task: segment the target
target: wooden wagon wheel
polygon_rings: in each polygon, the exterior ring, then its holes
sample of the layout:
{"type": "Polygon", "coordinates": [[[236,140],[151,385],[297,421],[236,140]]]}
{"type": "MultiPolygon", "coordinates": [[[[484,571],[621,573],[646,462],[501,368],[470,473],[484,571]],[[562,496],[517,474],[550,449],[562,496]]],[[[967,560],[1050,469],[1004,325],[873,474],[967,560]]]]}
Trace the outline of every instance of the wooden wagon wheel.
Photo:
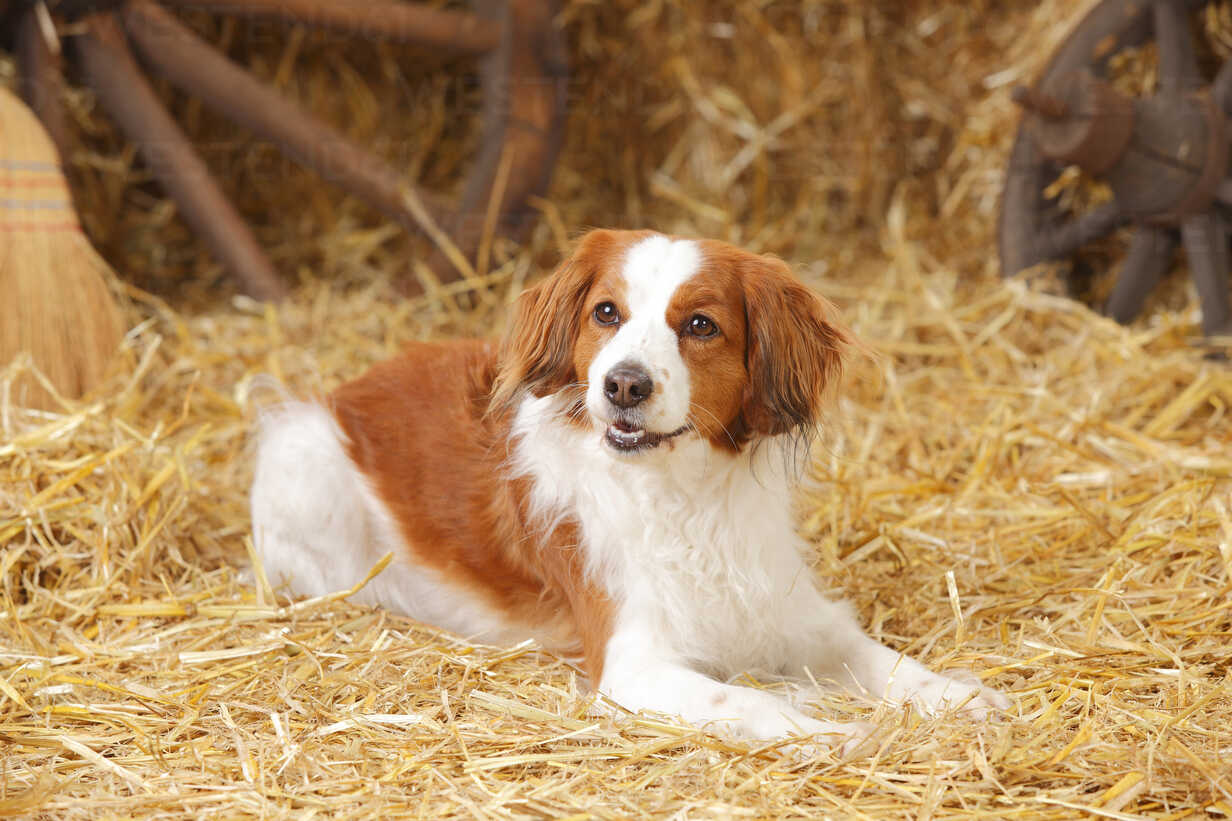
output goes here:
{"type": "Polygon", "coordinates": [[[1190,27],[1190,12],[1203,6],[1205,0],[1104,0],[1085,17],[1052,58],[1033,86],[1015,88],[1015,98],[1025,111],[1009,160],[997,232],[1003,272],[1008,275],[1041,262],[1068,258],[1086,244],[1130,223],[1133,228],[1127,255],[1104,310],[1120,322],[1132,321],[1167,269],[1178,241],[1183,243],[1203,310],[1203,331],[1209,335],[1232,334],[1232,313],[1229,309],[1229,219],[1224,207],[1232,203],[1232,182],[1228,182],[1228,117],[1232,109],[1232,61],[1224,63],[1211,83],[1201,74],[1190,27]],[[1121,49],[1145,43],[1153,37],[1159,54],[1158,89],[1154,95],[1138,99],[1121,96],[1107,81],[1110,59],[1121,49]],[[1065,213],[1044,191],[1069,164],[1109,184],[1114,200],[1076,217],[1065,213]]]}
{"type": "MultiPolygon", "coordinates": [[[[164,108],[145,78],[130,45],[145,67],[276,146],[287,156],[342,186],[412,231],[429,230],[439,247],[446,232],[463,255],[473,255],[488,227],[517,237],[531,224],[528,198],[545,190],[561,143],[567,78],[563,40],[554,23],[556,0],[475,0],[472,12],[446,10],[392,0],[113,0],[63,0],[54,6],[56,13],[77,22],[72,49],[106,112],[113,117],[198,235],[249,293],[260,298],[278,298],[284,289],[264,252],[212,179],[188,139],[164,108]],[[457,202],[411,188],[395,168],[304,112],[225,57],[162,7],[189,7],[244,17],[282,20],[346,33],[409,43],[479,60],[483,93],[481,145],[457,202]]],[[[31,7],[21,25],[19,59],[27,99],[63,147],[64,121],[55,89],[64,80],[47,33],[49,19],[38,4],[31,7]]],[[[442,281],[459,278],[458,269],[437,255],[435,268],[442,281]]]]}

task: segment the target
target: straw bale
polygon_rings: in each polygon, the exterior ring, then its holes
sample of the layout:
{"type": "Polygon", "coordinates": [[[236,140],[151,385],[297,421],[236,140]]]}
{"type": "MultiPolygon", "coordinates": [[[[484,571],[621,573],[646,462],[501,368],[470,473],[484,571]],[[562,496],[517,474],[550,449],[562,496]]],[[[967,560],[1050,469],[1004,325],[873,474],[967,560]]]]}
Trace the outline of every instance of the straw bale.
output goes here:
{"type": "MultiPolygon", "coordinates": [[[[461,303],[443,291],[403,300],[391,285],[421,247],[293,169],[245,171],[267,156],[239,135],[211,158],[236,170],[227,180],[280,264],[301,281],[294,299],[274,309],[234,296],[81,90],[71,98],[86,136],[74,160],[84,221],[134,287],[131,329],[111,381],[86,399],[49,412],[17,408],[6,391],[25,366],[20,360],[0,372],[0,814],[44,818],[231,815],[353,817],[617,817],[1172,818],[1232,815],[1232,695],[1227,650],[1232,632],[1232,373],[1196,344],[1198,309],[1186,286],[1128,329],[1021,280],[999,281],[992,232],[1001,167],[1016,122],[1006,87],[1029,77],[1089,2],[993,3],[574,3],[563,9],[575,65],[569,142],[535,234],[523,248],[498,242],[489,296],[461,303]],[[1008,716],[981,724],[950,716],[930,718],[807,687],[801,693],[823,716],[876,721],[876,751],[847,761],[728,741],[660,717],[598,714],[576,669],[532,646],[481,647],[340,596],[295,603],[247,571],[252,379],[269,372],[302,394],[328,390],[411,339],[499,331],[513,293],[548,268],[570,237],[587,225],[644,225],[727,238],[782,255],[834,302],[877,355],[855,359],[816,456],[817,483],[801,501],[801,529],[815,549],[816,571],[854,602],[873,635],[940,668],[969,669],[1015,701],[1008,716]]],[[[448,116],[468,103],[455,86],[419,94],[414,110],[382,113],[406,56],[303,38],[295,55],[232,35],[234,52],[375,142],[405,126],[408,163],[444,186],[467,130],[448,116]]],[[[172,98],[198,138],[226,131],[188,101],[172,98]]]]}

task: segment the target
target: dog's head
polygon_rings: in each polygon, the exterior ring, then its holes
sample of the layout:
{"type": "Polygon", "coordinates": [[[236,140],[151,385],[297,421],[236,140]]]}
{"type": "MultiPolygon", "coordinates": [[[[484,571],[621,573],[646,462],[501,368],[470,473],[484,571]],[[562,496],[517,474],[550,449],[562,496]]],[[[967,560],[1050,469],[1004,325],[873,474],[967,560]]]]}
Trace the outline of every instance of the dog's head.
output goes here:
{"type": "Polygon", "coordinates": [[[833,317],[833,307],[795,280],[782,260],[753,254],[719,241],[676,239],[650,231],[591,231],[553,275],[521,296],[503,350],[493,402],[508,404],[524,391],[539,396],[562,394],[571,400],[573,421],[599,430],[608,448],[623,454],[639,454],[681,436],[698,436],[723,449],[738,450],[757,438],[806,432],[818,422],[824,390],[839,376],[847,333],[833,317]]]}

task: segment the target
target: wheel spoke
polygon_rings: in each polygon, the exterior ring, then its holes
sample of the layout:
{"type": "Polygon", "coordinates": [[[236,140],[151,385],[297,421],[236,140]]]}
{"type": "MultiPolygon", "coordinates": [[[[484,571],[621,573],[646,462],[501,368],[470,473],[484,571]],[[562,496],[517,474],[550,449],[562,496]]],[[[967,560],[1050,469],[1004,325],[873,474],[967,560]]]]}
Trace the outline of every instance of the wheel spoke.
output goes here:
{"type": "MultiPolygon", "coordinates": [[[[461,194],[451,228],[453,239],[465,255],[475,254],[482,271],[494,232],[516,237],[523,235],[532,223],[535,211],[527,204],[528,197],[545,192],[562,140],[568,85],[564,42],[554,22],[558,5],[550,0],[525,0],[519,3],[502,0],[474,0],[476,7],[495,18],[504,13],[509,31],[500,48],[482,61],[484,126],[474,165],[461,194]]],[[[428,263],[443,280],[455,279],[460,272],[438,251],[428,263]]]]}
{"type": "Polygon", "coordinates": [[[459,55],[483,55],[499,46],[501,33],[499,24],[471,13],[435,8],[424,5],[386,0],[163,0],[164,3],[254,18],[272,19],[348,33],[412,43],[459,55]]]}
{"type": "Polygon", "coordinates": [[[1232,116],[1232,60],[1227,60],[1221,67],[1217,73],[1212,86],[1212,98],[1221,111],[1226,115],[1232,116]]]}
{"type": "Polygon", "coordinates": [[[1112,293],[1105,308],[1105,312],[1122,325],[1131,321],[1140,313],[1147,297],[1160,281],[1171,262],[1177,242],[1174,233],[1161,228],[1142,226],[1134,230],[1127,254],[1112,293]]]}
{"type": "MultiPolygon", "coordinates": [[[[124,13],[124,23],[143,58],[173,84],[200,98],[204,103],[279,146],[289,156],[373,205],[409,230],[418,232],[423,226],[407,204],[408,187],[394,168],[346,138],[343,134],[313,118],[241,69],[155,4],[132,1],[124,13]]],[[[431,218],[438,223],[447,209],[438,198],[420,194],[417,198],[424,203],[431,218]]]]}
{"type": "Polygon", "coordinates": [[[64,81],[60,55],[52,53],[38,18],[40,11],[36,6],[24,14],[18,28],[18,40],[17,47],[21,92],[24,99],[39,118],[59,152],[62,164],[68,162],[69,128],[62,100],[64,81]]]}
{"type": "Polygon", "coordinates": [[[105,108],[140,153],[147,166],[176,203],[186,221],[250,294],[261,299],[277,299],[285,292],[271,264],[247,226],[219,188],[188,139],[164,108],[136,64],[120,28],[110,12],[86,17],[86,32],[75,39],[87,78],[105,108]]]}
{"type": "Polygon", "coordinates": [[[1157,0],[1153,6],[1154,28],[1159,56],[1159,91],[1164,94],[1177,94],[1189,91],[1201,85],[1202,79],[1198,68],[1188,16],[1184,4],[1175,0],[1157,0]]]}
{"type": "Polygon", "coordinates": [[[1222,216],[1212,211],[1188,217],[1182,224],[1182,235],[1192,277],[1199,297],[1202,310],[1202,326],[1205,334],[1211,335],[1228,333],[1232,328],[1232,312],[1229,307],[1229,265],[1228,224],[1222,216]]]}
{"type": "Polygon", "coordinates": [[[1115,202],[1105,204],[1069,222],[1050,229],[1044,229],[1039,236],[1041,259],[1061,259],[1069,256],[1091,241],[1107,235],[1125,222],[1125,218],[1121,213],[1115,202]]]}

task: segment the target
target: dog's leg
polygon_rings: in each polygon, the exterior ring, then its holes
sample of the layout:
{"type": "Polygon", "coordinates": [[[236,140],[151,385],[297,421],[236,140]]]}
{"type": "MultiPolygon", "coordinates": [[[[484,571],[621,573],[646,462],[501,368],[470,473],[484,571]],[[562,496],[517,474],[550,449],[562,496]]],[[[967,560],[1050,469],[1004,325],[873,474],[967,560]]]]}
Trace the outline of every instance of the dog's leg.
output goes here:
{"type": "Polygon", "coordinates": [[[829,678],[844,686],[855,688],[895,703],[911,702],[923,712],[933,714],[949,709],[959,709],[983,718],[991,711],[1007,709],[1011,704],[1004,695],[984,686],[963,682],[945,675],[934,673],[918,662],[877,642],[865,633],[848,607],[828,599],[810,586],[792,591],[793,605],[786,609],[796,623],[785,626],[790,635],[798,636],[802,644],[800,658],[814,675],[829,678]]]}
{"type": "Polygon", "coordinates": [[[372,543],[370,517],[362,496],[361,479],[345,453],[342,434],[326,408],[312,402],[289,402],[262,414],[251,503],[255,547],[271,583],[278,586],[284,582],[298,595],[320,595],[344,589],[361,580],[381,554],[372,543]]]}
{"type": "Polygon", "coordinates": [[[473,591],[416,560],[391,517],[347,453],[345,437],[331,413],[318,403],[290,402],[265,412],[261,420],[251,501],[254,545],[270,582],[276,587],[284,585],[295,595],[317,596],[344,590],[363,580],[386,553],[394,553],[394,561],[350,600],[376,604],[470,638],[495,642],[523,639],[535,633],[504,618],[473,591]]]}
{"type": "Polygon", "coordinates": [[[849,752],[861,743],[871,730],[866,724],[826,722],[809,717],[776,694],[747,687],[725,684],[689,668],[670,653],[655,647],[652,632],[631,627],[617,630],[608,643],[600,691],[621,706],[635,712],[645,710],[677,716],[692,724],[748,739],[770,739],[794,737],[810,737],[813,743],[838,747],[849,752]]]}

